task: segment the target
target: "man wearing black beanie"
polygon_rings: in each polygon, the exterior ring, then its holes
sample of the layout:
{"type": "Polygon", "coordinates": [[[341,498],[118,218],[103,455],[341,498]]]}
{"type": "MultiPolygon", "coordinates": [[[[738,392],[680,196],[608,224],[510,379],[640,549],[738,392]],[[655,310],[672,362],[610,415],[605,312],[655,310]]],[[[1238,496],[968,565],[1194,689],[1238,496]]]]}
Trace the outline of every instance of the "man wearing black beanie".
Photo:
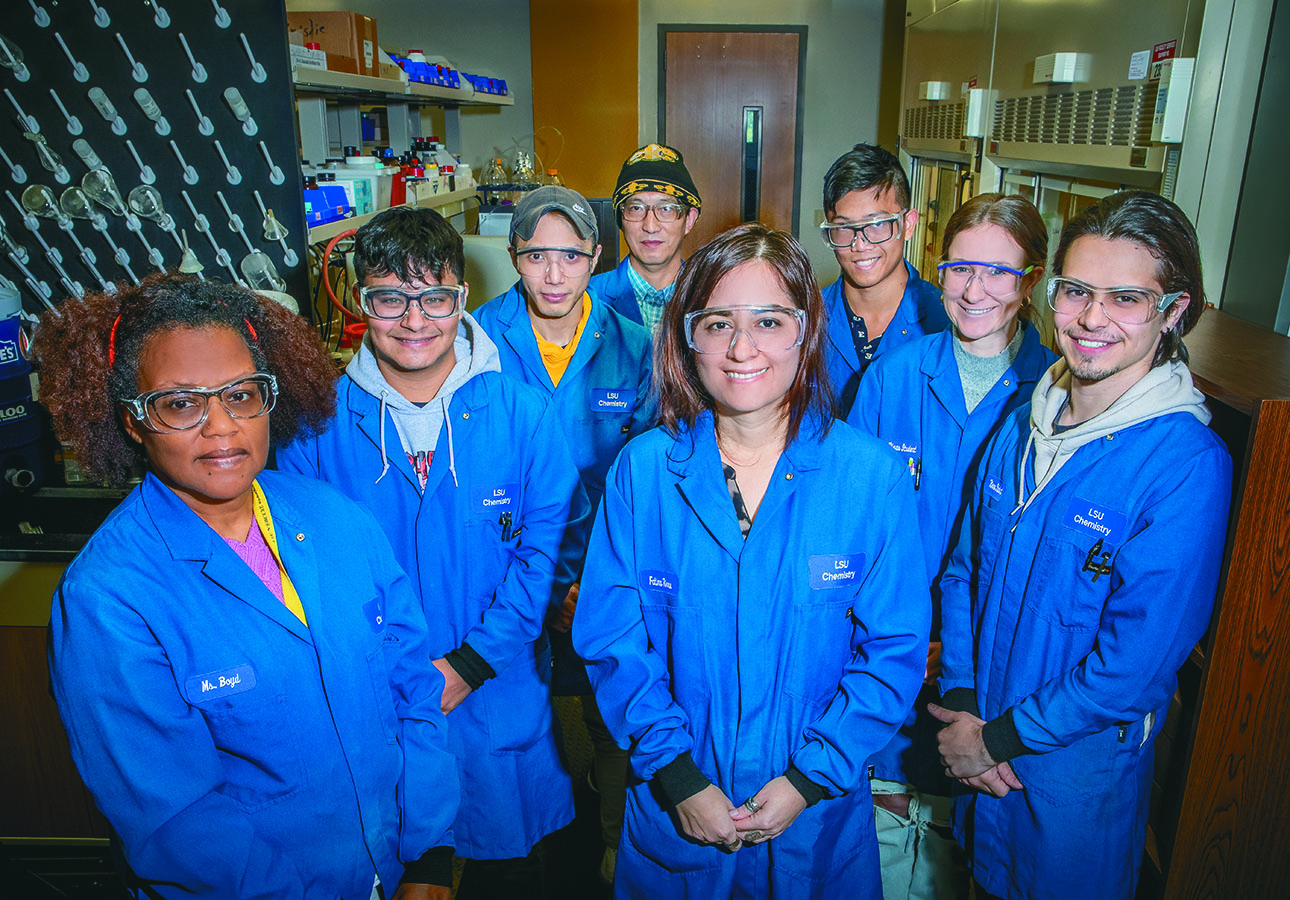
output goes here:
{"type": "Polygon", "coordinates": [[[592,296],[603,300],[627,317],[655,331],[666,303],[671,297],[682,263],[681,254],[682,242],[694,226],[700,212],[701,200],[680,152],[670,146],[654,143],[639,149],[629,157],[622,167],[612,199],[619,225],[627,242],[629,255],[615,270],[593,277],[589,286],[592,296]]]}

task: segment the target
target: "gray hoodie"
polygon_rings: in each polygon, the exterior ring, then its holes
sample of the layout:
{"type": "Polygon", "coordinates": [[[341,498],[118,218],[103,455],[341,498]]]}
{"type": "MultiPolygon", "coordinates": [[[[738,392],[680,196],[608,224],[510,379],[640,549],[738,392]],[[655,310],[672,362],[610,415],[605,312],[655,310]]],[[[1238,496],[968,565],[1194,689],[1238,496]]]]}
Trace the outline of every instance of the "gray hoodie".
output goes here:
{"type": "Polygon", "coordinates": [[[488,371],[501,372],[500,358],[496,346],[470,314],[463,312],[454,343],[455,365],[431,401],[420,406],[408,400],[389,384],[380,370],[370,344],[370,336],[365,335],[362,344],[346,369],[346,373],[357,386],[380,400],[380,445],[382,468],[376,483],[388,472],[389,464],[385,443],[385,412],[389,409],[405,453],[415,455],[422,451],[434,451],[440,432],[446,424],[450,471],[456,486],[457,480],[448,406],[455,391],[476,375],[488,371]]]}
{"type": "Polygon", "coordinates": [[[1180,361],[1171,361],[1153,368],[1101,413],[1059,434],[1054,434],[1054,423],[1070,398],[1071,375],[1066,361],[1060,358],[1041,377],[1032,394],[1029,438],[1020,460],[1017,496],[1024,499],[1013,512],[1024,511],[1078,449],[1086,444],[1150,419],[1172,413],[1183,412],[1193,415],[1203,424],[1208,424],[1212,416],[1204,404],[1204,395],[1195,388],[1189,369],[1180,361]],[[1035,490],[1029,497],[1025,497],[1025,472],[1032,448],[1034,453],[1035,490]]]}

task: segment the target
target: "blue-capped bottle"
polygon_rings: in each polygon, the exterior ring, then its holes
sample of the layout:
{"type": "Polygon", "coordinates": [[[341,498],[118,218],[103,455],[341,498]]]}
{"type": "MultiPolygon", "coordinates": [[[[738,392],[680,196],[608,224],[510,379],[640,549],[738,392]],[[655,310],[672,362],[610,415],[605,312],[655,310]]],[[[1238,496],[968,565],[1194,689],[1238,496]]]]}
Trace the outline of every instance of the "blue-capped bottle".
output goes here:
{"type": "Polygon", "coordinates": [[[31,395],[30,367],[24,355],[20,315],[22,307],[20,292],[12,282],[0,275],[0,494],[31,489],[41,484],[45,470],[43,449],[45,432],[42,415],[31,395]]]}

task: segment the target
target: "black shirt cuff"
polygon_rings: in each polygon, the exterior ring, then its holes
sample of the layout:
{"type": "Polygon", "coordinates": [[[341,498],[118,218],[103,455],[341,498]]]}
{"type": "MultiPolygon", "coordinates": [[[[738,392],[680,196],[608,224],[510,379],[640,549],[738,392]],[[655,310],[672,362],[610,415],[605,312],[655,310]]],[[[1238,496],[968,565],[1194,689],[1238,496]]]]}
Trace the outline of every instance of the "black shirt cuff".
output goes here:
{"type": "Polygon", "coordinates": [[[940,706],[953,711],[967,712],[979,717],[979,710],[974,689],[966,687],[957,687],[951,689],[942,696],[940,706]]]}
{"type": "Polygon", "coordinates": [[[982,736],[987,752],[996,763],[1002,763],[1030,752],[1020,739],[1014,722],[1012,709],[1008,709],[1000,716],[984,724],[982,728],[982,736]]]}
{"type": "Polygon", "coordinates": [[[444,658],[453,669],[467,684],[473,690],[478,689],[484,682],[495,677],[496,673],[489,663],[482,658],[468,643],[463,643],[460,647],[447,653],[444,658]]]}
{"type": "Polygon", "coordinates": [[[791,763],[784,775],[790,783],[803,797],[808,808],[829,796],[824,788],[806,777],[795,765],[791,763]]]}
{"type": "Polygon", "coordinates": [[[449,846],[440,846],[429,849],[417,860],[406,865],[399,883],[423,884],[452,887],[452,868],[453,848],[449,846]]]}
{"type": "Polygon", "coordinates": [[[705,789],[711,782],[698,768],[694,762],[690,753],[686,751],[656,771],[652,780],[659,788],[670,807],[674,807],[683,801],[705,789]]]}

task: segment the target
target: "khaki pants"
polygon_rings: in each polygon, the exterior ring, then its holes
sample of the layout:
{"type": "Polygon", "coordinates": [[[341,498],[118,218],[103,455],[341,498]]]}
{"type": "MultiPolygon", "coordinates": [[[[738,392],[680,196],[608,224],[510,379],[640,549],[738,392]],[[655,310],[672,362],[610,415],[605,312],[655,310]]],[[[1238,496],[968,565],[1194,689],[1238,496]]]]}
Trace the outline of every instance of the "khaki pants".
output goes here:
{"type": "Polygon", "coordinates": [[[966,900],[970,883],[966,854],[951,834],[951,798],[921,794],[909,785],[875,779],[870,783],[874,794],[907,794],[909,798],[908,814],[904,818],[876,804],[874,809],[885,900],[966,900]]]}

